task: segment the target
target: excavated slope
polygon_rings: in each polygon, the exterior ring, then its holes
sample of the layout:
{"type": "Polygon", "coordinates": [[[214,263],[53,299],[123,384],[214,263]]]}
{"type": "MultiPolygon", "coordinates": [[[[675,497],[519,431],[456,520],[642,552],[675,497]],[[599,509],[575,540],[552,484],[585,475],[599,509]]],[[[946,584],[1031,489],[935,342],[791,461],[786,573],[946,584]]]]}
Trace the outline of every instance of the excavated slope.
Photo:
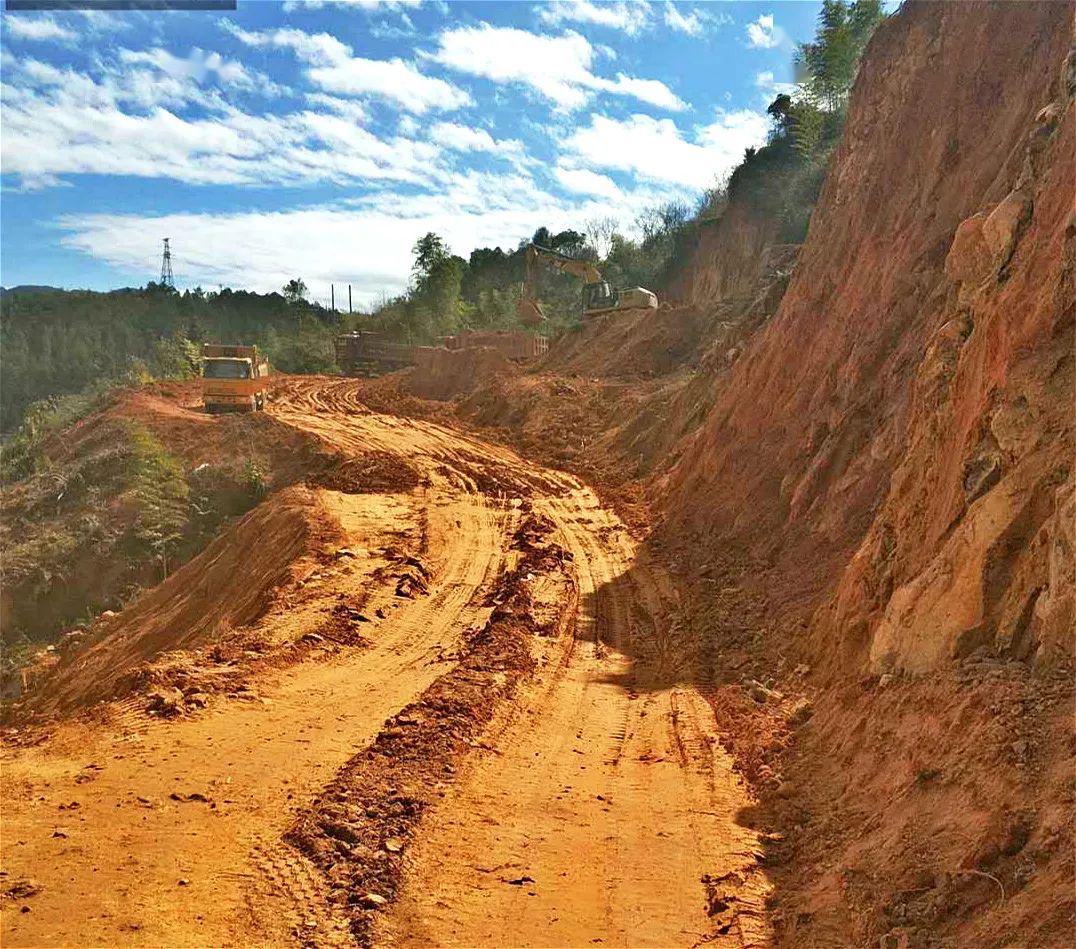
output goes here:
{"type": "Polygon", "coordinates": [[[142,674],[145,665],[172,650],[196,648],[221,638],[230,630],[250,625],[268,609],[276,590],[292,581],[303,556],[310,556],[322,547],[331,531],[315,497],[306,487],[293,486],[279,491],[220,535],[209,547],[128,608],[97,623],[89,639],[80,649],[67,651],[34,687],[21,712],[41,716],[72,712],[130,690],[142,674]]]}
{"type": "Polygon", "coordinates": [[[664,506],[673,527],[696,533],[714,547],[738,546],[772,567],[771,599],[786,618],[804,618],[838,582],[838,594],[813,618],[811,645],[835,666],[922,670],[985,645],[1024,657],[1049,648],[1072,615],[1071,543],[1061,514],[1072,457],[1073,239],[1073,59],[1066,60],[1072,38],[1072,4],[909,4],[879,27],[852,97],[846,133],[831,167],[790,287],[771,323],[752,341],[729,375],[697,437],[669,478],[664,506]]]}
{"type": "Polygon", "coordinates": [[[673,299],[701,308],[707,308],[716,300],[726,300],[740,296],[760,278],[768,250],[776,243],[780,223],[776,216],[761,213],[747,199],[734,199],[719,217],[700,221],[697,241],[688,261],[671,279],[661,295],[665,299],[673,299]]]}

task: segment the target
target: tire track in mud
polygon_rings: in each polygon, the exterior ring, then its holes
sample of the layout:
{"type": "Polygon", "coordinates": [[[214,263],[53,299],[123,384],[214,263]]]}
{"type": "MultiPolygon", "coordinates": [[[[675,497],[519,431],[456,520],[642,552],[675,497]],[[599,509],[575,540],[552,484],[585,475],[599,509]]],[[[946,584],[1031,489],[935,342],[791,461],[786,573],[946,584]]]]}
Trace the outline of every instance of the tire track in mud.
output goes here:
{"type": "MultiPolygon", "coordinates": [[[[277,944],[304,941],[330,945],[341,929],[314,883],[321,875],[297,852],[278,843],[296,811],[356,751],[374,740],[383,722],[413,700],[453,663],[463,631],[483,624],[491,611],[484,599],[503,562],[509,529],[517,516],[506,504],[480,493],[463,474],[440,475],[441,462],[404,443],[402,452],[430,469],[430,485],[414,495],[427,514],[431,561],[437,565],[427,596],[403,601],[378,626],[370,649],[341,652],[329,663],[303,663],[258,686],[253,702],[220,702],[204,714],[126,732],[120,715],[118,729],[75,722],[61,726],[56,741],[5,752],[5,835],[21,843],[4,851],[4,865],[11,878],[30,877],[42,884],[30,913],[3,913],[3,945],[105,944],[277,944]],[[198,791],[213,804],[184,804],[169,797],[175,791],[198,791]],[[80,783],[86,759],[102,764],[92,783],[80,783]],[[78,802],[74,816],[56,815],[57,803],[78,802]]],[[[342,426],[356,451],[386,435],[379,429],[366,437],[350,425],[342,426]]],[[[335,603],[334,591],[326,589],[326,603],[335,603]]]]}
{"type": "MultiPolygon", "coordinates": [[[[376,931],[376,944],[488,946],[615,944],[668,946],[706,943],[742,947],[762,945],[767,937],[764,913],[765,881],[757,866],[758,837],[736,823],[736,813],[750,801],[717,741],[710,707],[692,687],[693,655],[676,630],[674,587],[660,570],[639,560],[632,538],[591,492],[565,473],[535,472],[509,450],[486,445],[432,423],[376,417],[391,443],[401,427],[429,453],[442,452],[446,464],[479,461],[511,474],[510,486],[529,485],[535,509],[556,524],[559,541],[572,553],[580,603],[573,640],[559,644],[561,656],[547,656],[546,673],[522,689],[491,734],[492,753],[472,755],[453,791],[423,819],[421,834],[409,852],[403,889],[376,931]]],[[[372,416],[361,404],[358,385],[344,382],[309,396],[320,403],[372,416]]]]}
{"type": "Polygon", "coordinates": [[[566,494],[536,506],[558,523],[561,542],[573,553],[582,604],[572,658],[518,698],[513,721],[496,739],[497,754],[474,761],[456,793],[427,818],[427,840],[413,852],[409,882],[385,924],[379,942],[410,946],[693,945],[700,942],[731,946],[761,945],[765,934],[753,922],[762,916],[764,887],[755,885],[756,836],[735,824],[735,813],[748,803],[746,793],[716,741],[711,710],[694,689],[677,684],[677,655],[658,643],[644,669],[630,657],[644,636],[655,637],[673,607],[670,587],[658,571],[636,561],[632,542],[591,492],[565,480],[566,494]],[[735,880],[736,911],[728,913],[708,899],[706,879],[735,880]]]}

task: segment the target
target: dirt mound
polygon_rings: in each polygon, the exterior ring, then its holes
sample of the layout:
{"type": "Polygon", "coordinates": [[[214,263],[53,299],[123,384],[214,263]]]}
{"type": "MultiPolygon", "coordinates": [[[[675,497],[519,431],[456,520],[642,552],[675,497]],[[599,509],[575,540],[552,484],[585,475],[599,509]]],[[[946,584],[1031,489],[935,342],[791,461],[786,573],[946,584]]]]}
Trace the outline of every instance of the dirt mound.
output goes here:
{"type": "Polygon", "coordinates": [[[172,526],[180,536],[169,546],[168,567],[202,550],[226,522],[248,510],[266,492],[298,480],[312,468],[337,464],[339,458],[324,459],[316,440],[263,413],[212,418],[201,411],[198,383],[173,383],[112,392],[96,410],[69,426],[50,433],[36,449],[31,473],[4,486],[0,500],[0,538],[5,550],[5,574],[0,606],[5,642],[9,645],[23,637],[44,643],[64,629],[103,609],[116,609],[138,589],[159,582],[163,566],[148,547],[146,528],[157,519],[153,509],[161,500],[146,489],[160,487],[165,469],[173,474],[172,526]]]}
{"type": "Polygon", "coordinates": [[[360,457],[347,459],[308,480],[309,484],[341,492],[354,494],[411,491],[424,481],[421,472],[398,455],[380,451],[371,451],[360,457]]]}
{"type": "Polygon", "coordinates": [[[705,337],[706,319],[704,314],[692,307],[663,305],[656,310],[631,310],[587,319],[579,329],[559,338],[540,367],[545,371],[604,377],[629,377],[663,375],[697,362],[700,343],[705,337]]]}
{"type": "MultiPolygon", "coordinates": [[[[157,383],[134,390],[117,390],[106,413],[111,417],[144,424],[173,452],[182,456],[191,468],[206,464],[217,464],[226,459],[251,459],[264,470],[275,487],[298,481],[314,462],[320,447],[314,439],[264,412],[212,416],[205,414],[202,406],[200,381],[157,383]]],[[[71,446],[60,447],[69,440],[66,432],[57,442],[57,451],[71,451],[71,446]]],[[[55,460],[62,461],[64,455],[57,455],[55,460]]]]}
{"type": "Polygon", "coordinates": [[[49,667],[28,670],[28,694],[14,707],[17,718],[32,718],[81,709],[126,692],[140,682],[142,669],[168,651],[201,647],[222,637],[227,631],[252,623],[270,607],[275,591],[295,580],[303,557],[323,548],[333,532],[313,495],[306,488],[292,487],[275,494],[216,539],[208,548],[121,613],[102,616],[86,635],[59,652],[57,661],[49,667]]]}
{"type": "Polygon", "coordinates": [[[405,375],[403,386],[405,391],[425,399],[450,400],[462,394],[468,393],[488,381],[507,375],[516,375],[519,371],[518,367],[498,351],[488,347],[477,347],[459,350],[452,350],[436,347],[425,347],[415,369],[405,375]]]}

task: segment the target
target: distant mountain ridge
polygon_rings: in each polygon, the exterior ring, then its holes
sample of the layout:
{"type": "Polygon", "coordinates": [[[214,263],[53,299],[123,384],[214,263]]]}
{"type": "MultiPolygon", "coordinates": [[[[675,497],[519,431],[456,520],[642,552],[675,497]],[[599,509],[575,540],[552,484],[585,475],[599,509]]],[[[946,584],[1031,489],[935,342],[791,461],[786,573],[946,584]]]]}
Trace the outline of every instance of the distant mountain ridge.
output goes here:
{"type": "Polygon", "coordinates": [[[0,287],[0,296],[19,294],[31,294],[49,292],[64,292],[64,288],[45,285],[19,285],[9,288],[0,287]]]}

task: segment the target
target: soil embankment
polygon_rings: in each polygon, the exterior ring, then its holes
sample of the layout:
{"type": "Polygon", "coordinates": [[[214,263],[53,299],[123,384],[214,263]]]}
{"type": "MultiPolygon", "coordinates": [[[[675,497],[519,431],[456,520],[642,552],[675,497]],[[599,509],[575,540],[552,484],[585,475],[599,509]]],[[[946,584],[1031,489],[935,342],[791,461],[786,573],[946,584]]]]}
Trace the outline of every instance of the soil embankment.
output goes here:
{"type": "Polygon", "coordinates": [[[696,437],[656,494],[667,518],[662,536],[692,564],[726,563],[765,607],[754,635],[728,619],[727,604],[706,607],[706,570],[695,573],[701,635],[723,618],[731,634],[713,633],[716,676],[734,681],[724,662],[774,675],[776,688],[793,690],[805,668],[815,716],[779,734],[759,769],[773,825],[785,838],[773,848],[776,931],[787,945],[1063,945],[1073,935],[1071,798],[1073,374],[1076,228],[1073,213],[1076,68],[1072,4],[909,4],[881,26],[870,46],[852,97],[844,139],[834,158],[789,288],[773,318],[732,367],[696,437]]]}
{"type": "Polygon", "coordinates": [[[777,231],[739,204],[702,232],[693,260],[672,286],[685,303],[646,318],[612,317],[560,342],[537,372],[503,374],[489,386],[470,384],[458,394],[456,413],[618,491],[641,477],[663,522],[647,543],[673,566],[686,593],[687,613],[725,727],[743,732],[726,738],[764,795],[759,819],[784,836],[770,848],[778,935],[794,945],[1029,939],[1049,946],[1071,934],[1072,900],[1058,896],[1071,876],[1069,794],[1074,596],[1072,515],[1076,218],[1073,214],[1076,66],[1072,4],[907,4],[878,29],[853,92],[846,128],[795,267],[758,268],[777,231]]]}

